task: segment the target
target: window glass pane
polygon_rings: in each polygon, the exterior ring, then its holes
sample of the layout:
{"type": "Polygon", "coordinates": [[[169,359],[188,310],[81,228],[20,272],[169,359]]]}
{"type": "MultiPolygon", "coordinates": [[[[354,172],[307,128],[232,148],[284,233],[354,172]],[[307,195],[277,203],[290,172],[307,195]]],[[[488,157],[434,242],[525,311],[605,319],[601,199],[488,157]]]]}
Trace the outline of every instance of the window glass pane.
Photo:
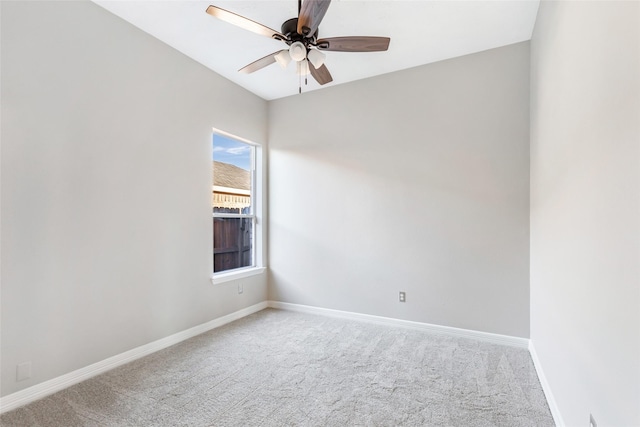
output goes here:
{"type": "Polygon", "coordinates": [[[217,218],[213,218],[214,248],[214,273],[227,270],[244,267],[248,267],[253,265],[253,218],[217,218]]]}
{"type": "Polygon", "coordinates": [[[254,239],[255,221],[253,203],[254,199],[253,178],[255,146],[234,139],[214,133],[212,167],[213,172],[212,201],[213,221],[214,273],[246,267],[255,266],[254,239]],[[232,217],[237,215],[251,215],[245,218],[232,217]]]}
{"type": "Polygon", "coordinates": [[[216,134],[214,134],[213,143],[213,157],[212,161],[213,175],[212,208],[215,213],[252,214],[252,184],[251,173],[253,161],[253,149],[251,145],[216,134]]]}

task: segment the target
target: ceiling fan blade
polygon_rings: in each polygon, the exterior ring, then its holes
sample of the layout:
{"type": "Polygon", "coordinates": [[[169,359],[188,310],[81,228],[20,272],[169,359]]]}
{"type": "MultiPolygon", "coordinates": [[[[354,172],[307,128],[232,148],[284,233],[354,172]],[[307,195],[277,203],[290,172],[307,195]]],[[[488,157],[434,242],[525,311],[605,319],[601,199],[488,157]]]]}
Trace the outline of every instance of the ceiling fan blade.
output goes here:
{"type": "Polygon", "coordinates": [[[333,81],[332,77],[327,68],[324,64],[320,67],[317,70],[309,60],[309,66],[310,72],[314,79],[321,85],[329,83],[333,81]]]}
{"type": "Polygon", "coordinates": [[[330,4],[331,0],[304,0],[301,10],[299,14],[297,32],[302,35],[307,36],[312,36],[317,30],[330,4]]]}
{"type": "Polygon", "coordinates": [[[252,73],[261,69],[276,62],[275,56],[283,51],[277,51],[255,61],[240,69],[239,72],[243,73],[248,74],[252,73]]]}
{"type": "Polygon", "coordinates": [[[274,38],[280,40],[286,40],[285,36],[279,32],[252,20],[242,16],[218,7],[211,5],[205,10],[208,14],[226,22],[235,25],[244,29],[270,38],[274,38]]]}
{"type": "Polygon", "coordinates": [[[354,52],[366,52],[387,51],[390,42],[390,38],[386,37],[354,36],[348,36],[346,37],[336,37],[320,39],[317,42],[317,48],[321,50],[331,51],[354,52]]]}

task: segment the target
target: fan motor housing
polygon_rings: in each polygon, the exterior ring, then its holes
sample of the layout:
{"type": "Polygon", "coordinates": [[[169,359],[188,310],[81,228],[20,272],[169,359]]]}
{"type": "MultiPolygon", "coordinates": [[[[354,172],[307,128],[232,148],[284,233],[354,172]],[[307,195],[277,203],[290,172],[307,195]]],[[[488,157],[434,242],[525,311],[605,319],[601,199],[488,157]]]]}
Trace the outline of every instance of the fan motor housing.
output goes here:
{"type": "Polygon", "coordinates": [[[289,40],[286,44],[291,44],[294,42],[299,41],[303,42],[307,47],[309,43],[314,43],[317,38],[318,34],[318,30],[311,36],[306,36],[302,35],[297,32],[298,18],[292,18],[284,22],[281,27],[281,33],[286,36],[289,40]]]}

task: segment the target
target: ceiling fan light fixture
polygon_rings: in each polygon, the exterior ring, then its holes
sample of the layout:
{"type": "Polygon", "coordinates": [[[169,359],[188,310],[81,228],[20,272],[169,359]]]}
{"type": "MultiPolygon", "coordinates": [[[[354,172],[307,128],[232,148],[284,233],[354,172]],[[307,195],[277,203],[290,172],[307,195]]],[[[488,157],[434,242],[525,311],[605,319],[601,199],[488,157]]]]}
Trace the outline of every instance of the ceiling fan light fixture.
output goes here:
{"type": "Polygon", "coordinates": [[[247,74],[255,72],[277,62],[284,70],[292,60],[296,62],[296,72],[300,77],[305,76],[305,84],[307,84],[307,75],[311,75],[321,86],[334,81],[325,64],[325,51],[352,52],[379,52],[388,50],[390,37],[358,36],[347,36],[318,39],[318,28],[332,0],[298,0],[298,16],[287,20],[281,26],[281,32],[276,31],[257,22],[233,12],[211,5],[206,9],[206,13],[220,20],[268,38],[284,42],[288,47],[265,56],[245,66],[237,71],[247,74]]]}
{"type": "Polygon", "coordinates": [[[282,69],[286,69],[288,65],[291,61],[291,57],[288,50],[282,50],[278,53],[274,57],[276,61],[282,68],[282,69]]]}
{"type": "Polygon", "coordinates": [[[308,59],[316,69],[320,68],[325,62],[326,55],[323,53],[315,49],[310,49],[307,56],[308,59]]]}
{"type": "Polygon", "coordinates": [[[305,46],[302,42],[297,41],[291,44],[289,51],[290,56],[294,61],[299,62],[305,60],[307,55],[307,50],[305,46]]]}

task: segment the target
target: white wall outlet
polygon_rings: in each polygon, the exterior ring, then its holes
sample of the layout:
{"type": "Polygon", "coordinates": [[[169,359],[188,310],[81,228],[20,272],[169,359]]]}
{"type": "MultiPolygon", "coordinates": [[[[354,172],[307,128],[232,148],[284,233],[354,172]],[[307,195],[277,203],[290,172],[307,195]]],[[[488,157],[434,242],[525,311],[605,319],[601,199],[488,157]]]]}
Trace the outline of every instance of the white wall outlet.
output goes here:
{"type": "Polygon", "coordinates": [[[31,378],[32,374],[32,370],[31,361],[27,361],[29,362],[24,362],[17,365],[16,374],[16,380],[18,381],[22,381],[31,378]]]}
{"type": "Polygon", "coordinates": [[[243,283],[238,283],[238,294],[243,294],[243,283]]]}
{"type": "Polygon", "coordinates": [[[406,293],[402,291],[400,292],[399,293],[399,302],[406,302],[406,293]]]}
{"type": "Polygon", "coordinates": [[[590,414],[590,427],[597,427],[597,424],[592,414],[590,414]]]}

